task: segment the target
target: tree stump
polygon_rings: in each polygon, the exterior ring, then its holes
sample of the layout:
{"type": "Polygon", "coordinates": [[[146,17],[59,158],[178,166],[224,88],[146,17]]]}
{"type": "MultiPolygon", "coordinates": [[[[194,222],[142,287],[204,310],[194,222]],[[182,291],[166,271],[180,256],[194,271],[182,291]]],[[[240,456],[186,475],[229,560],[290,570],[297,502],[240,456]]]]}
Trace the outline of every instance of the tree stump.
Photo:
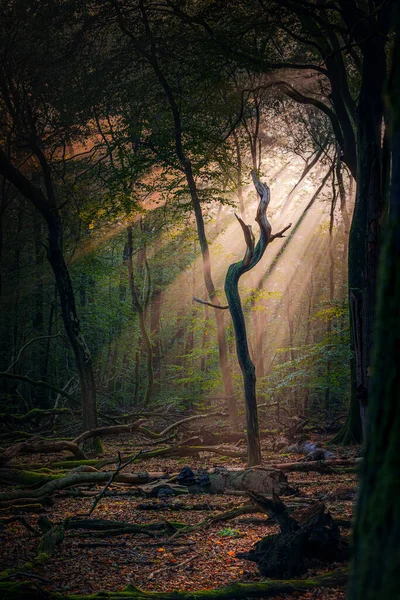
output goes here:
{"type": "Polygon", "coordinates": [[[255,503],[261,507],[280,527],[281,533],[264,537],[247,553],[238,553],[236,557],[256,562],[261,575],[270,578],[285,579],[301,575],[307,570],[307,560],[316,559],[323,561],[342,561],[348,558],[348,545],[341,537],[339,529],[324,505],[320,501],[304,509],[295,511],[290,515],[288,509],[276,495],[272,500],[250,491],[249,495],[255,503]]]}

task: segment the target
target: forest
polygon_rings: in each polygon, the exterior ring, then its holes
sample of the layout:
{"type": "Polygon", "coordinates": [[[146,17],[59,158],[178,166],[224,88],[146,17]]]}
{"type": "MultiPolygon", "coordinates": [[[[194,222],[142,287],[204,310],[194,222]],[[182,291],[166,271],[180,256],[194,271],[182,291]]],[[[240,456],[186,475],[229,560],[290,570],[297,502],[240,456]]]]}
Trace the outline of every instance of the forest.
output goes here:
{"type": "Polygon", "coordinates": [[[391,0],[0,0],[0,600],[217,600],[267,598],[291,600],[400,600],[400,362],[400,4],[391,0]]]}

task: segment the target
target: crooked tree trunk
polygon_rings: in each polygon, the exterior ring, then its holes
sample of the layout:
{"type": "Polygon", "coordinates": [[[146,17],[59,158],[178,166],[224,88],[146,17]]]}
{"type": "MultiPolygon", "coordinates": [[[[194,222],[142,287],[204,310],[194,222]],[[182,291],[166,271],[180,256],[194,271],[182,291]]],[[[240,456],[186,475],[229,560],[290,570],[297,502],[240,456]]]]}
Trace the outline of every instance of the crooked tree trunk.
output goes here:
{"type": "Polygon", "coordinates": [[[398,470],[400,450],[400,372],[398,366],[400,346],[399,310],[400,302],[400,82],[400,46],[398,38],[400,27],[400,10],[397,6],[396,37],[389,100],[392,111],[392,157],[393,163],[390,208],[380,263],[377,315],[374,337],[374,353],[372,367],[365,459],[363,464],[354,536],[354,553],[349,600],[383,600],[399,597],[398,578],[400,535],[400,514],[398,508],[400,485],[398,470]]]}
{"type": "Polygon", "coordinates": [[[266,212],[270,198],[270,192],[268,187],[259,181],[253,169],[252,174],[254,184],[260,197],[256,220],[260,227],[260,239],[254,248],[254,236],[250,226],[244,224],[241,219],[237,217],[242,227],[247,247],[244,259],[230,266],[227,273],[225,283],[225,291],[234,327],[238,360],[243,376],[245,402],[248,455],[248,465],[253,466],[261,463],[261,455],[256,394],[256,379],[255,368],[250,356],[244,315],[238,288],[240,277],[255,266],[261,259],[269,243],[277,236],[281,237],[284,232],[271,236],[271,227],[266,216],[266,212]]]}

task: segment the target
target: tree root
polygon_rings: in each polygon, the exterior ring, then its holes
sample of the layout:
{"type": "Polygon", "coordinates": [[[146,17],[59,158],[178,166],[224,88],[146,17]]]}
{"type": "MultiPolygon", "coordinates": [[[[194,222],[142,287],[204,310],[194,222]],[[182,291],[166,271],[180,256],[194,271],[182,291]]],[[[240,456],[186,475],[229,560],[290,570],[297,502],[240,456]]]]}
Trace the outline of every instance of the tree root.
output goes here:
{"type": "Polygon", "coordinates": [[[82,595],[69,595],[46,591],[29,582],[0,582],[0,597],[10,600],[19,600],[23,598],[27,600],[77,600],[103,600],[108,598],[112,600],[233,600],[244,600],[248,598],[264,598],[301,591],[306,591],[321,588],[333,588],[344,586],[348,579],[348,569],[334,571],[311,579],[279,580],[269,580],[264,582],[250,583],[234,583],[222,588],[212,590],[157,592],[147,592],[130,585],[120,592],[103,592],[86,596],[82,595]]]}
{"type": "Polygon", "coordinates": [[[264,577],[279,578],[292,577],[302,575],[307,569],[306,559],[313,559],[329,561],[342,561],[348,559],[348,546],[347,541],[342,539],[338,526],[321,502],[317,502],[304,509],[298,509],[290,514],[287,506],[276,496],[271,499],[255,493],[249,492],[249,497],[279,524],[280,534],[268,535],[257,542],[249,552],[236,554],[236,557],[256,562],[260,572],[264,577]]]}

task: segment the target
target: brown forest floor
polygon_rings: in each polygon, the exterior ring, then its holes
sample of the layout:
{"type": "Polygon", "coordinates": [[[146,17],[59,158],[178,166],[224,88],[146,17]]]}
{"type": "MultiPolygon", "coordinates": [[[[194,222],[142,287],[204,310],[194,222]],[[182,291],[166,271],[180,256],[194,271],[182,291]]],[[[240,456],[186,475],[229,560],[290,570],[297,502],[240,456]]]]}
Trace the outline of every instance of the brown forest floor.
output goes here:
{"type": "MultiPolygon", "coordinates": [[[[243,522],[249,515],[223,523],[218,523],[205,530],[185,534],[172,541],[170,536],[126,535],[108,538],[92,538],[88,532],[67,530],[63,542],[45,564],[35,567],[33,572],[49,582],[45,587],[55,591],[88,594],[93,592],[119,590],[130,583],[142,589],[160,591],[209,589],[237,582],[261,581],[260,576],[254,563],[235,558],[236,552],[248,551],[253,544],[265,535],[278,531],[277,527],[243,522]]],[[[206,517],[219,511],[200,511],[142,510],[137,506],[144,502],[156,503],[161,501],[130,496],[102,498],[92,516],[96,518],[111,519],[138,524],[167,520],[180,521],[194,526],[206,517]]],[[[33,559],[37,552],[37,539],[17,522],[0,531],[0,570],[21,565],[33,559]]],[[[298,496],[317,499],[320,495],[357,485],[357,476],[353,474],[288,473],[288,482],[299,489],[298,496]]],[[[200,459],[181,458],[177,459],[148,459],[130,466],[123,472],[158,471],[177,473],[187,464],[192,468],[209,468],[222,465],[228,467],[247,467],[242,459],[219,457],[202,454],[200,459]]],[[[55,496],[55,505],[46,509],[46,515],[53,523],[69,517],[88,514],[94,498],[71,498],[62,492],[55,496]]],[[[226,495],[187,495],[164,500],[172,504],[179,502],[192,505],[208,503],[224,510],[247,503],[246,497],[226,495]]],[[[138,436],[129,434],[105,439],[105,456],[115,456],[118,450],[128,453],[140,448],[144,440],[138,436]]],[[[287,600],[311,599],[340,600],[345,598],[344,589],[323,589],[284,595],[287,600]]],[[[354,502],[337,499],[324,502],[334,517],[351,520],[354,502]]],[[[298,460],[305,457],[298,455],[284,455],[271,451],[271,441],[267,440],[263,442],[263,459],[266,463],[298,460]]],[[[59,454],[18,457],[13,461],[27,465],[40,462],[45,466],[64,457],[59,454]]],[[[314,564],[304,577],[311,577],[337,566],[314,564]]],[[[36,526],[38,515],[23,515],[31,525],[36,526]]],[[[125,485],[113,483],[110,489],[114,491],[130,489],[125,485]]],[[[324,445],[326,437],[313,435],[312,440],[324,445]]],[[[341,449],[340,456],[347,457],[352,452],[341,449]]],[[[342,535],[349,535],[348,529],[342,529],[342,535]]],[[[1,511],[1,518],[7,517],[7,512],[1,511]]],[[[266,517],[261,513],[250,517],[266,517]]],[[[107,466],[104,471],[114,468],[107,466]]]]}

